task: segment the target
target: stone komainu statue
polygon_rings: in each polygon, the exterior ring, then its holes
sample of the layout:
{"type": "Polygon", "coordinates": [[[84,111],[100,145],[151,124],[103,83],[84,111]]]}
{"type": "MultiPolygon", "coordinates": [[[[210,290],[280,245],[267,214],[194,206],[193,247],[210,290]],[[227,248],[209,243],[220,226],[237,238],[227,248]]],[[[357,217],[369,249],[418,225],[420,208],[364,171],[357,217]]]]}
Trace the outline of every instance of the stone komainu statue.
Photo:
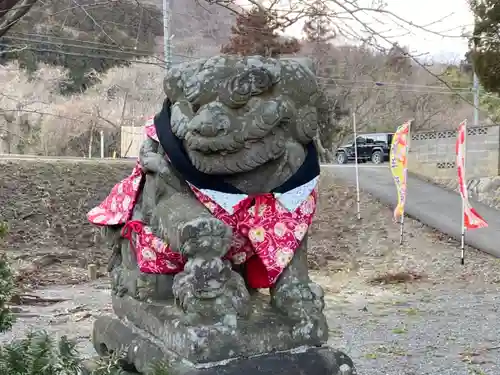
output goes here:
{"type": "MultiPolygon", "coordinates": [[[[218,56],[178,66],[169,71],[164,82],[164,89],[167,97],[160,112],[145,125],[146,138],[132,174],[114,187],[108,197],[88,214],[89,221],[103,227],[113,255],[108,268],[112,276],[114,314],[119,318],[100,317],[94,325],[94,344],[99,354],[105,355],[107,350],[128,350],[124,360],[135,370],[145,374],[152,361],[162,360],[173,375],[207,371],[222,366],[219,361],[238,358],[237,372],[241,373],[250,357],[261,356],[261,365],[279,351],[289,351],[290,358],[298,355],[293,349],[306,346],[313,348],[302,353],[305,369],[313,363],[312,358],[320,357],[325,370],[311,368],[311,374],[354,374],[352,364],[347,356],[323,346],[328,338],[322,289],[309,280],[307,262],[307,232],[316,210],[318,181],[320,171],[317,153],[312,141],[317,132],[319,90],[308,60],[218,56]],[[269,288],[270,298],[255,290],[269,288]]],[[[295,374],[282,362],[275,373],[295,374]]],[[[226,365],[224,374],[232,374],[226,365]]]]}

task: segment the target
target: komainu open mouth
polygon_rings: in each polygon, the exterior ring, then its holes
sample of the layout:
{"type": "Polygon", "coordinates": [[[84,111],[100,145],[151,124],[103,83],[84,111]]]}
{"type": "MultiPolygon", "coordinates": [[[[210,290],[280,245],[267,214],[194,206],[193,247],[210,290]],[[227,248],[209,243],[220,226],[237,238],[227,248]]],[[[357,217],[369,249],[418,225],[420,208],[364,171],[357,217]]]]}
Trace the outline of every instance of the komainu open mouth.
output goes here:
{"type": "Polygon", "coordinates": [[[245,148],[246,142],[240,134],[228,135],[222,135],[215,137],[206,137],[192,133],[188,133],[184,139],[185,145],[187,149],[196,151],[204,154],[233,153],[245,148]]]}
{"type": "Polygon", "coordinates": [[[211,150],[207,152],[201,150],[197,147],[189,147],[189,143],[186,139],[186,150],[194,166],[202,172],[215,175],[248,172],[270,161],[275,160],[282,156],[285,152],[285,140],[284,133],[281,129],[277,129],[261,139],[244,141],[239,148],[232,148],[221,150],[216,147],[207,147],[211,150]]]}

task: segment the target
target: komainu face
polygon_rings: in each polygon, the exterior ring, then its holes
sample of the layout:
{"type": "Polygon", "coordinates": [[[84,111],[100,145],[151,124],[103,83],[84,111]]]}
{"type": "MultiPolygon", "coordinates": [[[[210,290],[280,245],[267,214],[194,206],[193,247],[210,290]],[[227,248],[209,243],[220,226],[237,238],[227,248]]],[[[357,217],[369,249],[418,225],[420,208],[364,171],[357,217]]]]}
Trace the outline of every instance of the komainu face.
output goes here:
{"type": "Polygon", "coordinates": [[[286,157],[287,149],[301,147],[311,142],[317,131],[317,114],[318,86],[308,60],[290,59],[274,59],[257,56],[251,57],[218,56],[208,59],[202,60],[172,68],[165,80],[165,92],[173,104],[171,123],[174,134],[183,141],[187,154],[196,168],[202,172],[215,175],[240,173],[251,171],[271,161],[286,157]]]}

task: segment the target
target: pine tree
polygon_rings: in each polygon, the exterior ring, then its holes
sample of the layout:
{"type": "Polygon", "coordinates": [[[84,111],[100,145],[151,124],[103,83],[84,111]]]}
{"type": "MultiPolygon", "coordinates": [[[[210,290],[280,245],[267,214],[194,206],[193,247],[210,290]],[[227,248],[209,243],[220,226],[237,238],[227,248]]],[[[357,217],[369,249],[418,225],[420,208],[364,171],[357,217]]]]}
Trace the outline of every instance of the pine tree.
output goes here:
{"type": "Polygon", "coordinates": [[[308,41],[320,44],[321,43],[328,43],[333,40],[337,36],[332,26],[330,26],[328,20],[323,16],[319,15],[317,16],[312,16],[306,21],[304,25],[303,30],[308,41]]]}
{"type": "Polygon", "coordinates": [[[274,13],[259,7],[254,8],[239,15],[236,20],[236,24],[231,28],[232,34],[229,43],[221,48],[222,53],[239,55],[242,56],[259,55],[267,57],[276,57],[280,55],[296,53],[300,50],[300,43],[294,38],[285,40],[276,33],[281,28],[274,13]]]}
{"type": "Polygon", "coordinates": [[[471,0],[470,4],[475,20],[475,24],[473,34],[469,41],[470,47],[470,52],[466,57],[472,64],[476,73],[479,78],[482,87],[488,91],[500,94],[500,35],[499,31],[500,11],[500,3],[496,0],[471,0]]]}
{"type": "Polygon", "coordinates": [[[316,75],[321,77],[319,81],[320,99],[318,102],[318,135],[315,140],[318,151],[321,161],[329,163],[333,161],[333,155],[330,149],[333,142],[333,135],[339,131],[338,124],[341,118],[346,115],[343,109],[344,103],[339,102],[339,98],[329,92],[328,85],[335,82],[327,78],[337,75],[338,62],[335,56],[335,47],[330,43],[336,36],[335,29],[330,20],[324,15],[327,11],[322,2],[317,2],[313,5],[316,10],[306,21],[303,28],[306,41],[311,48],[311,52],[310,56],[313,60],[316,75]]]}
{"type": "Polygon", "coordinates": [[[321,8],[318,9],[316,14],[311,15],[305,22],[303,29],[307,43],[312,47],[311,57],[313,58],[317,75],[322,76],[326,76],[331,75],[331,67],[336,65],[337,63],[332,57],[333,46],[330,42],[336,37],[336,34],[328,19],[322,15],[321,8]]]}
{"type": "Polygon", "coordinates": [[[408,48],[399,46],[396,42],[391,48],[387,54],[387,65],[393,72],[397,73],[401,73],[407,75],[411,75],[413,70],[411,61],[409,55],[408,48]]]}

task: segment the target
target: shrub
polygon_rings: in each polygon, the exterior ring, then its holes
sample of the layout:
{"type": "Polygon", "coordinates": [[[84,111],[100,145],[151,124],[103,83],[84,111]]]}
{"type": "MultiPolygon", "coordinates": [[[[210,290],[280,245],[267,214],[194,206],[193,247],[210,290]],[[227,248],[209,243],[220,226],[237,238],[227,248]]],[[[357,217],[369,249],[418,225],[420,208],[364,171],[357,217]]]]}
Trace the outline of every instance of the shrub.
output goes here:
{"type": "MultiPolygon", "coordinates": [[[[8,330],[12,327],[13,319],[12,313],[8,306],[14,289],[13,276],[7,260],[6,256],[3,252],[0,256],[0,332],[4,332],[8,330]]],[[[6,236],[7,230],[7,224],[3,222],[0,222],[0,242],[6,236]]]]}
{"type": "Polygon", "coordinates": [[[50,337],[47,333],[43,332],[31,332],[22,339],[14,341],[0,348],[0,373],[12,375],[77,375],[81,369],[81,362],[75,347],[75,343],[69,340],[64,336],[57,342],[50,337]]]}
{"type": "MultiPolygon", "coordinates": [[[[16,340],[0,347],[0,374],[19,375],[77,375],[80,370],[80,360],[74,344],[64,336],[56,343],[46,332],[31,332],[20,340],[16,340]]],[[[7,257],[4,252],[0,257],[0,333],[10,330],[14,321],[12,312],[9,306],[14,290],[13,274],[8,263],[7,257]]],[[[0,241],[7,235],[8,225],[0,221],[0,241]]]]}

